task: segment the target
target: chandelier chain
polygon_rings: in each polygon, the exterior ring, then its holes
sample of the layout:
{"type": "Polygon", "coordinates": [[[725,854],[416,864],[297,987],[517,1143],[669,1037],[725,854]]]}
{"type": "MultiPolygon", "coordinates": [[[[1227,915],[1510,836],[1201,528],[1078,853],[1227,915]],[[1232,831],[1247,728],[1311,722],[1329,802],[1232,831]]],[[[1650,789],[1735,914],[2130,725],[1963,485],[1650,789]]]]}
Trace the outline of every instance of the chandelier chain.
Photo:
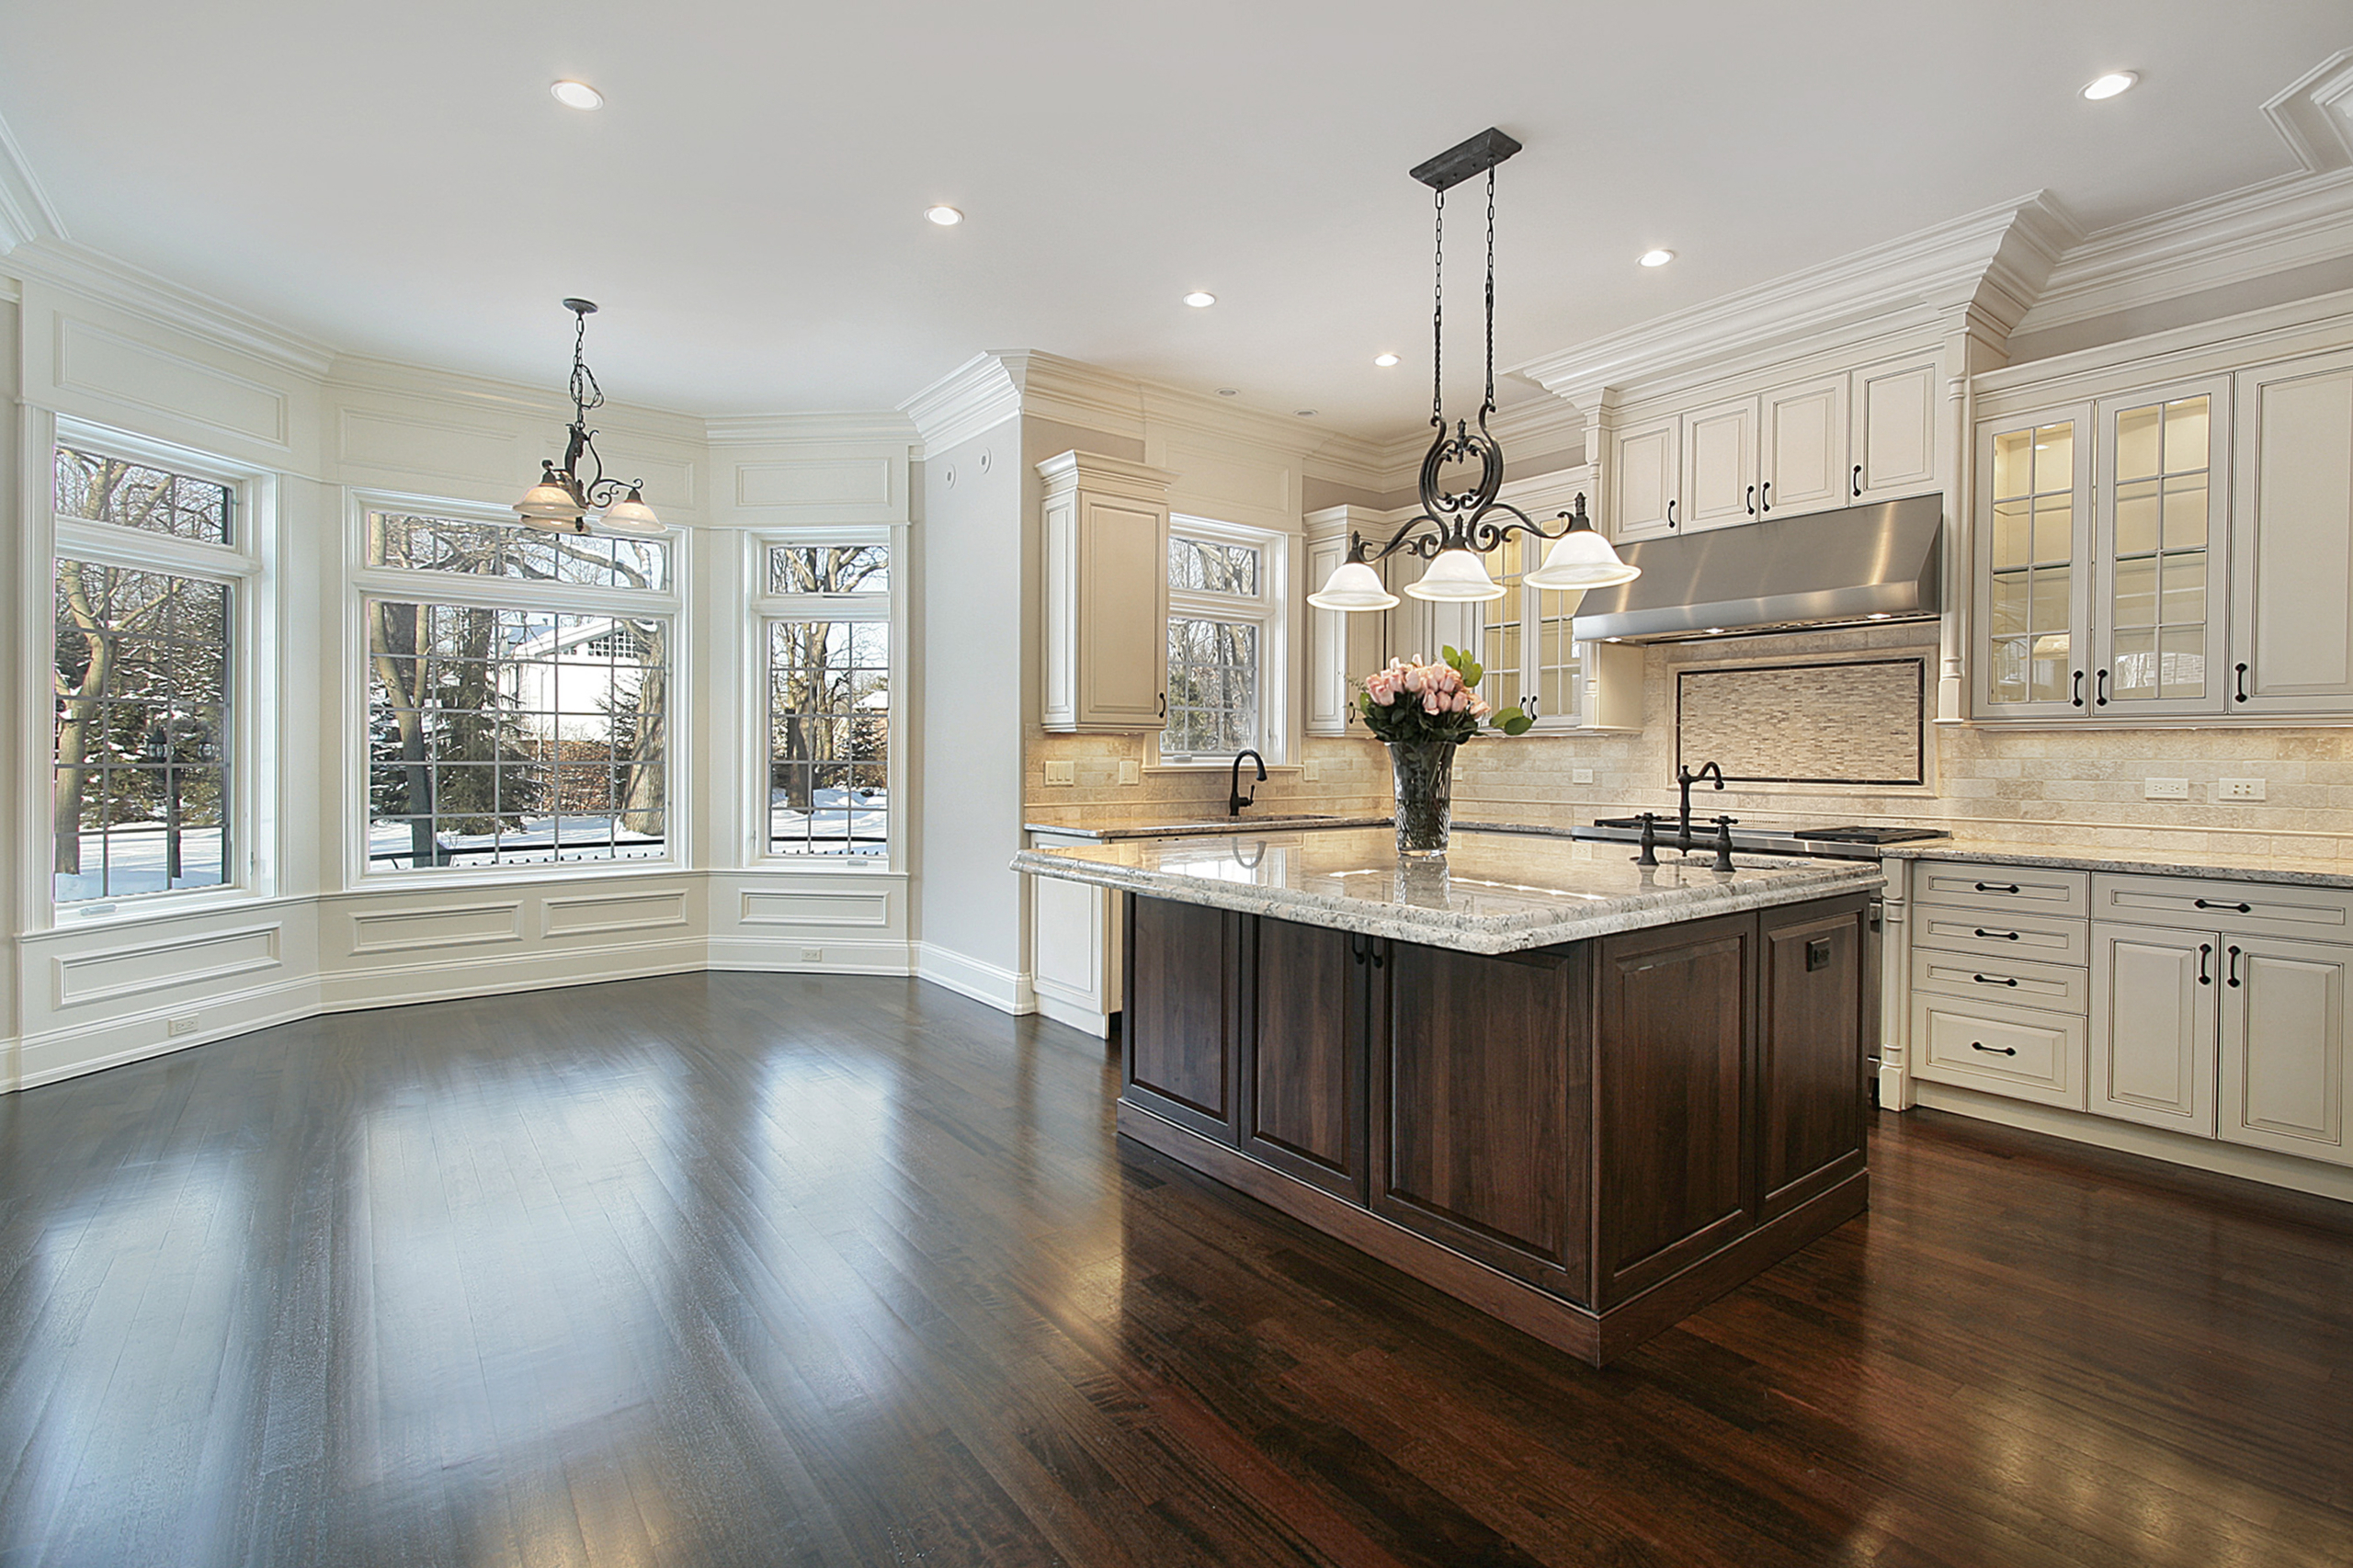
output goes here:
{"type": "Polygon", "coordinates": [[[569,391],[575,403],[575,420],[585,417],[587,411],[602,406],[605,401],[600,386],[585,361],[585,312],[577,312],[574,360],[569,391]]]}
{"type": "Polygon", "coordinates": [[[1436,193],[1436,241],[1434,263],[1433,356],[1433,426],[1442,431],[1444,427],[1442,359],[1443,345],[1443,221],[1445,192],[1441,187],[1436,193]]]}
{"type": "Polygon", "coordinates": [[[1482,415],[1483,429],[1485,415],[1495,411],[1494,371],[1495,346],[1495,170],[1492,164],[1487,170],[1487,258],[1485,287],[1485,387],[1482,415]]]}

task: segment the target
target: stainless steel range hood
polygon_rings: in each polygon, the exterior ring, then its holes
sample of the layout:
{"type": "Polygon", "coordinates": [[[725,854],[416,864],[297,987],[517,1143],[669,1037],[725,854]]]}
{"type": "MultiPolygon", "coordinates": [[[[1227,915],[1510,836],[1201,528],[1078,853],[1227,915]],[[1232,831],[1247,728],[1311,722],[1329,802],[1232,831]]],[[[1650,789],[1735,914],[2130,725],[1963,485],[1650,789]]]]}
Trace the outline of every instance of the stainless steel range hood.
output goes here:
{"type": "Polygon", "coordinates": [[[1575,613],[1577,640],[1672,641],[1722,632],[1817,627],[1932,617],[1939,612],[1941,495],[1928,495],[1784,519],[1777,519],[1623,545],[1619,553],[1643,574],[1630,584],[1588,592],[1575,613]]]}

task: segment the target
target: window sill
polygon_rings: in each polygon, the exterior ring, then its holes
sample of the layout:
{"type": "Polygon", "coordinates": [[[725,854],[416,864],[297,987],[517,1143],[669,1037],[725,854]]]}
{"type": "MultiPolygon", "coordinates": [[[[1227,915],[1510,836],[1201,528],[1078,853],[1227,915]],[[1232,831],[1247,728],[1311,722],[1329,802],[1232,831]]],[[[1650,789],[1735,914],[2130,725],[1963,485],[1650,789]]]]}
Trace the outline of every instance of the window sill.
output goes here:
{"type": "Polygon", "coordinates": [[[428,869],[422,870],[366,873],[346,884],[345,894],[374,894],[422,892],[441,888],[476,890],[529,884],[684,875],[690,869],[672,859],[514,864],[481,869],[428,869]]]}
{"type": "Polygon", "coordinates": [[[56,935],[200,915],[221,911],[245,911],[289,901],[241,887],[128,896],[51,906],[47,933],[56,935]]]}
{"type": "Polygon", "coordinates": [[[909,873],[895,868],[889,859],[877,858],[765,856],[756,859],[746,867],[715,870],[714,875],[807,875],[829,878],[865,876],[906,881],[909,873]]]}

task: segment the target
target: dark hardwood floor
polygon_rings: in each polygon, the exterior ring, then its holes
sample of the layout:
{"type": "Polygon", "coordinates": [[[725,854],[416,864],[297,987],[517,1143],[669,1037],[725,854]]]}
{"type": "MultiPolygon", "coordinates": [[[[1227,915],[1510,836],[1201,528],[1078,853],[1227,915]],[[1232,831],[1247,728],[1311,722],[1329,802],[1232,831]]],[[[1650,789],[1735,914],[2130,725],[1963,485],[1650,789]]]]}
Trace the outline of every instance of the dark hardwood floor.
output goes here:
{"type": "Polygon", "coordinates": [[[1116,1145],[1100,1042],[906,981],[706,974],[322,1018],[0,1100],[0,1562],[15,1564],[2343,1564],[2353,1561],[2353,1227],[2343,1209],[1921,1114],[1879,1119],[1873,1210],[1602,1372],[1589,1369],[1154,1155],[1116,1145]]]}

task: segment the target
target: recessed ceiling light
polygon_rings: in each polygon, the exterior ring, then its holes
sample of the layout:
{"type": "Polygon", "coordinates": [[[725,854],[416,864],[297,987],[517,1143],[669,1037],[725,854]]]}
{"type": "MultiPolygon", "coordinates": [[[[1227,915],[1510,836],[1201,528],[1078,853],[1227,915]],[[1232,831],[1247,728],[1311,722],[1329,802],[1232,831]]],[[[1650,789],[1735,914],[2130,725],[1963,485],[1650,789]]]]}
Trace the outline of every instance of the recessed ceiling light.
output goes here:
{"type": "Polygon", "coordinates": [[[604,102],[603,95],[595,88],[585,83],[573,80],[562,80],[552,83],[550,90],[557,100],[568,107],[583,110],[594,110],[601,108],[604,102]]]}
{"type": "Polygon", "coordinates": [[[962,222],[963,215],[959,209],[944,204],[936,204],[926,209],[925,215],[931,222],[940,226],[953,226],[962,222]]]}
{"type": "Polygon", "coordinates": [[[2117,97],[2135,85],[2140,78],[2135,72],[2115,72],[2099,75],[2081,88],[2081,96],[2088,100],[2098,101],[2117,97]]]}
{"type": "Polygon", "coordinates": [[[1643,253],[1638,259],[1640,265],[1645,267],[1655,267],[1664,266],[1675,259],[1676,252],[1662,248],[1654,248],[1643,253]]]}
{"type": "Polygon", "coordinates": [[[1238,395],[1238,389],[1231,388],[1218,388],[1215,394],[1222,397],[1231,397],[1238,395]]]}
{"type": "Polygon", "coordinates": [[[1206,308],[1214,304],[1217,299],[1214,295],[1205,291],[1196,290],[1183,295],[1183,301],[1186,305],[1196,308],[1206,308]]]}
{"type": "Polygon", "coordinates": [[[1394,353],[1384,352],[1375,357],[1373,362],[1376,366],[1383,368],[1392,367],[1400,363],[1400,357],[1394,353]]]}
{"type": "Polygon", "coordinates": [[[1319,410],[1309,408],[1295,411],[1297,416],[1306,418],[1317,416],[1319,410]]]}

